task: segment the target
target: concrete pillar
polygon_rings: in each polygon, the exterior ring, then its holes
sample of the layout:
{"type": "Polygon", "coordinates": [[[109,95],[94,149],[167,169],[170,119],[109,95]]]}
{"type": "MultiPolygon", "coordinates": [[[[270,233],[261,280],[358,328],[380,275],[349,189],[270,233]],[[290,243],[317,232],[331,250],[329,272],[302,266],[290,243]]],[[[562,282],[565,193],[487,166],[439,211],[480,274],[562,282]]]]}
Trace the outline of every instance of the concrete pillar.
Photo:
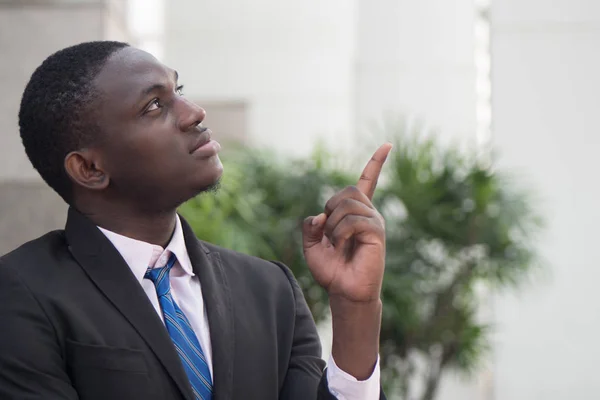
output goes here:
{"type": "Polygon", "coordinates": [[[492,75],[493,139],[500,152],[499,164],[522,172],[518,178],[530,182],[537,192],[539,209],[548,219],[547,233],[539,243],[546,270],[538,275],[515,296],[501,296],[495,303],[497,337],[494,343],[494,400],[570,399],[591,400],[600,397],[600,382],[597,378],[597,352],[600,333],[599,292],[600,271],[596,252],[600,222],[600,186],[598,182],[600,137],[598,89],[600,85],[600,3],[595,0],[492,0],[492,75]]]}
{"type": "Polygon", "coordinates": [[[25,241],[32,239],[52,229],[63,228],[67,206],[41,179],[31,166],[21,143],[18,128],[18,111],[22,93],[27,82],[36,67],[50,54],[62,48],[84,41],[105,39],[128,40],[125,19],[125,2],[116,0],[85,0],[76,2],[64,0],[0,0],[0,85],[3,89],[3,94],[0,98],[0,256],[25,241]]]}

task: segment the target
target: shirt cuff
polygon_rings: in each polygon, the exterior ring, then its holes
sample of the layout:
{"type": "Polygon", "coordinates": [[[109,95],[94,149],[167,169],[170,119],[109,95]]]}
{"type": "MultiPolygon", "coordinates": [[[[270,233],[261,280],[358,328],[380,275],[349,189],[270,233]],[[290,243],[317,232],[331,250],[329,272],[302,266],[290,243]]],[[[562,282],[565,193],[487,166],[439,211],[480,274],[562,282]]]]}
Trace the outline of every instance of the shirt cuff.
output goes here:
{"type": "Polygon", "coordinates": [[[336,364],[331,354],[328,362],[327,375],[328,387],[331,394],[335,396],[338,400],[378,400],[380,396],[380,363],[379,356],[372,374],[367,380],[359,381],[354,377],[340,369],[336,364]]]}

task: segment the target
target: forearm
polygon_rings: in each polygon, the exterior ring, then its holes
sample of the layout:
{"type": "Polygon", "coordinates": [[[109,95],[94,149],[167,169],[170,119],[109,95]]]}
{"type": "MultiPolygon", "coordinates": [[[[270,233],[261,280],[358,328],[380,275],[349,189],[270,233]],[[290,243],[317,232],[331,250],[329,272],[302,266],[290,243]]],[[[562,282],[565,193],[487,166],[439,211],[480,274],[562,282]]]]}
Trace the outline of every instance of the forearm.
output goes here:
{"type": "Polygon", "coordinates": [[[365,303],[354,302],[339,298],[331,298],[330,303],[332,314],[333,334],[332,355],[339,368],[359,380],[365,380],[370,377],[378,359],[382,306],[381,300],[365,303]]]}

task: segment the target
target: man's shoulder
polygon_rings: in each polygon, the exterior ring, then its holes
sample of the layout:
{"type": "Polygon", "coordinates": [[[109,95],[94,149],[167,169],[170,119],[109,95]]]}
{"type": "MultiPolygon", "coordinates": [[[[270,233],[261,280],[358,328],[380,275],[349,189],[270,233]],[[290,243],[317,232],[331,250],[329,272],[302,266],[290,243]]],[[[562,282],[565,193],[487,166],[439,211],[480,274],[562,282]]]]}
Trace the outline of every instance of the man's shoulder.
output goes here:
{"type": "Polygon", "coordinates": [[[15,249],[1,256],[0,257],[0,268],[5,267],[10,267],[18,269],[25,273],[31,270],[35,270],[39,265],[46,265],[52,260],[57,259],[62,252],[67,250],[66,240],[65,239],[64,230],[55,230],[21,245],[15,249]]]}

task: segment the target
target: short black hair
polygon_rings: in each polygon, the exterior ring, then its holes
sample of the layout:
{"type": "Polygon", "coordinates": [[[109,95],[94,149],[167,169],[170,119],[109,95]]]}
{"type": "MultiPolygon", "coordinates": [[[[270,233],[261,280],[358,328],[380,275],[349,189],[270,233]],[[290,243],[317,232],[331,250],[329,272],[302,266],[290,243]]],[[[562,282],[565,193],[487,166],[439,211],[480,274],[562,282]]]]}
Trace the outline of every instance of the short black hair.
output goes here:
{"type": "Polygon", "coordinates": [[[59,194],[67,203],[72,204],[72,183],[64,169],[64,159],[68,153],[91,145],[96,137],[99,128],[90,106],[99,93],[92,82],[112,54],[129,45],[127,43],[112,41],[95,41],[81,43],[61,50],[46,58],[32,75],[24,91],[21,101],[19,115],[20,135],[27,155],[32,164],[47,184],[59,194]]]}

